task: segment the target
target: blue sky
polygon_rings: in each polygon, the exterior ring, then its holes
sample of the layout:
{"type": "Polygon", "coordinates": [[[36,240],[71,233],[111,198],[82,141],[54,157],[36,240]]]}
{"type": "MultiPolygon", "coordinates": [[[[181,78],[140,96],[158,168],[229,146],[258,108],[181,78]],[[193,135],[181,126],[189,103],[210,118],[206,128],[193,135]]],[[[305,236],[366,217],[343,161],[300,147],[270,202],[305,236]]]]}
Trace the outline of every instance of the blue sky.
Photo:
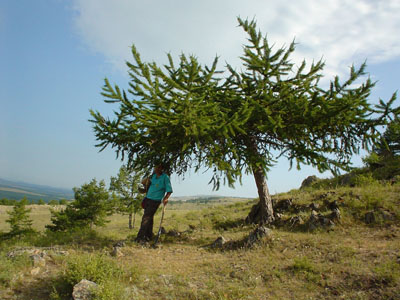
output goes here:
{"type": "MultiPolygon", "coordinates": [[[[279,46],[288,44],[294,37],[299,44],[293,61],[300,62],[304,57],[308,62],[322,58],[326,61],[325,75],[329,79],[335,73],[345,78],[351,63],[358,65],[367,58],[369,76],[378,82],[370,101],[375,101],[380,97],[387,100],[399,87],[400,49],[400,2],[396,0],[352,0],[329,0],[325,1],[305,0],[240,1],[236,0],[205,1],[163,0],[142,1],[124,0],[77,0],[73,1],[51,0],[1,0],[0,5],[0,178],[67,188],[79,186],[93,178],[108,180],[116,175],[121,163],[110,148],[100,153],[94,146],[96,142],[89,121],[89,108],[110,114],[113,107],[103,103],[100,93],[105,76],[122,87],[127,87],[128,77],[124,62],[131,59],[129,47],[133,42],[146,60],[153,60],[161,64],[167,61],[165,53],[170,52],[175,58],[182,52],[194,54],[204,63],[210,63],[215,55],[220,55],[221,69],[225,61],[239,67],[238,57],[246,37],[235,21],[237,16],[255,18],[263,33],[268,33],[269,41],[279,46]]],[[[286,191],[299,186],[304,178],[310,175],[326,177],[330,174],[320,174],[310,167],[288,171],[288,164],[283,159],[270,171],[268,185],[272,193],[286,191]]],[[[185,179],[172,177],[174,196],[211,194],[212,187],[207,185],[210,175],[188,173],[185,179]]],[[[249,197],[256,197],[257,191],[252,177],[244,177],[242,187],[238,183],[235,189],[222,188],[216,194],[249,197]]],[[[361,157],[354,157],[354,163],[359,166],[361,157]]]]}

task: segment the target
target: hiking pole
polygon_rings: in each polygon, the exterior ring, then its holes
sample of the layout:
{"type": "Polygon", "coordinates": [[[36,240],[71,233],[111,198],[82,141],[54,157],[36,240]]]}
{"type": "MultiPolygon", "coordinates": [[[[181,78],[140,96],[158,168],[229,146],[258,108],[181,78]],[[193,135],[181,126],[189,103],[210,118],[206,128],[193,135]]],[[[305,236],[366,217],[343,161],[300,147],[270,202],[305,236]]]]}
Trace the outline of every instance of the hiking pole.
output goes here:
{"type": "Polygon", "coordinates": [[[164,216],[165,210],[166,205],[163,202],[162,215],[161,217],[159,229],[154,243],[153,246],[153,247],[157,247],[156,246],[159,240],[161,234],[162,228],[162,224],[164,216]]]}

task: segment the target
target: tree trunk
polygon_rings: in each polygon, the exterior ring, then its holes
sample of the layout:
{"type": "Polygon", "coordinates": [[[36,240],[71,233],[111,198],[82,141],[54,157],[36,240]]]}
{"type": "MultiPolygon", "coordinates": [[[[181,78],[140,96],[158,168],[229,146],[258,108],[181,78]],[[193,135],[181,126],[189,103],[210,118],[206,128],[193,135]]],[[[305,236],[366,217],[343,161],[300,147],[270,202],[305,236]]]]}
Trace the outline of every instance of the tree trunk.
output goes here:
{"type": "Polygon", "coordinates": [[[129,213],[129,229],[133,229],[132,222],[132,213],[129,213]]]}
{"type": "Polygon", "coordinates": [[[258,191],[259,199],[258,204],[254,205],[246,219],[246,223],[261,224],[267,224],[273,222],[275,218],[273,212],[272,199],[269,192],[264,171],[260,168],[253,169],[253,173],[258,191]]]}
{"type": "Polygon", "coordinates": [[[136,212],[135,212],[133,216],[133,221],[132,228],[136,227],[135,226],[136,212]]]}

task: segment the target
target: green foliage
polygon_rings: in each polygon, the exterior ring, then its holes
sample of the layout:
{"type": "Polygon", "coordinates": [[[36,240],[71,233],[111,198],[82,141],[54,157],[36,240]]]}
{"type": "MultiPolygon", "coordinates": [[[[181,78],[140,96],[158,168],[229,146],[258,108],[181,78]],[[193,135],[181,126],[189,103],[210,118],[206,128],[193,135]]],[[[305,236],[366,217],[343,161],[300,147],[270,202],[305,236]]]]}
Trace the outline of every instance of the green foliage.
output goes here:
{"type": "Polygon", "coordinates": [[[292,269],[296,272],[314,272],[314,268],[313,265],[307,257],[300,257],[294,259],[294,263],[292,267],[292,269]]]}
{"type": "Polygon", "coordinates": [[[125,270],[118,266],[116,262],[111,258],[103,255],[93,253],[91,254],[74,255],[67,258],[61,275],[54,285],[54,290],[51,297],[53,299],[67,299],[72,293],[72,288],[83,279],[92,281],[99,285],[99,289],[93,290],[94,295],[93,300],[103,300],[107,299],[114,300],[121,299],[126,299],[122,283],[121,282],[127,274],[125,270]]]}
{"type": "Polygon", "coordinates": [[[58,200],[53,200],[55,199],[51,200],[47,203],[50,205],[54,205],[52,206],[56,205],[59,205],[60,204],[58,200]]]}
{"type": "Polygon", "coordinates": [[[45,227],[53,231],[63,231],[75,228],[93,227],[93,225],[100,226],[104,226],[106,222],[106,216],[112,213],[112,200],[105,186],[105,182],[101,180],[98,184],[95,178],[89,184],[85,184],[78,188],[74,188],[75,196],[75,200],[67,205],[66,208],[60,211],[51,210],[52,218],[51,216],[52,225],[48,225],[45,227]]]}
{"type": "Polygon", "coordinates": [[[104,255],[92,254],[82,254],[82,255],[70,257],[68,258],[64,272],[63,272],[65,281],[69,283],[72,286],[78,283],[83,279],[86,279],[97,283],[98,284],[102,284],[106,282],[111,279],[121,279],[124,273],[123,271],[116,263],[113,259],[104,255]]]}
{"type": "Polygon", "coordinates": [[[380,141],[375,148],[375,152],[380,156],[393,156],[400,155],[400,118],[396,118],[389,123],[380,141]]]}
{"type": "Polygon", "coordinates": [[[21,255],[14,258],[10,258],[5,255],[5,253],[0,253],[0,291],[2,287],[7,287],[11,286],[13,280],[15,280],[15,275],[22,270],[31,265],[31,261],[27,255],[21,255]]]}
{"type": "Polygon", "coordinates": [[[45,205],[46,203],[43,199],[39,199],[37,203],[39,205],[45,205]]]}
{"type": "Polygon", "coordinates": [[[20,201],[23,205],[29,205],[29,202],[27,198],[26,197],[25,195],[20,201]]]}
{"type": "Polygon", "coordinates": [[[368,186],[376,184],[378,184],[378,183],[373,177],[372,173],[364,173],[366,174],[361,174],[357,175],[353,178],[352,183],[355,186],[360,186],[360,187],[364,186],[368,186]]]}
{"type": "Polygon", "coordinates": [[[256,28],[256,23],[238,18],[239,24],[248,35],[248,44],[243,47],[242,66],[239,71],[227,64],[226,70],[217,71],[217,57],[211,66],[202,66],[194,56],[181,55],[178,64],[168,55],[169,64],[160,67],[155,63],[143,62],[136,47],[132,45],[133,63],[127,63],[131,80],[128,93],[113,85],[106,78],[102,95],[106,98],[105,103],[119,103],[119,110],[115,112],[115,119],[104,118],[99,112],[91,110],[92,120],[99,148],[103,149],[110,146],[116,149],[117,155],[128,156],[128,165],[141,169],[145,169],[161,160],[170,164],[170,172],[182,174],[192,167],[197,171],[202,166],[214,171],[211,181],[215,188],[219,187],[221,179],[231,185],[245,173],[261,169],[265,173],[275,162],[276,157],[284,156],[299,168],[303,164],[316,166],[320,171],[347,169],[351,156],[377,140],[376,126],[387,124],[390,113],[398,113],[399,109],[392,109],[396,94],[386,103],[382,101],[374,106],[367,102],[374,84],[370,79],[354,88],[355,82],[365,74],[365,63],[358,69],[351,67],[349,78],[341,82],[337,75],[326,90],[319,86],[324,64],[321,60],[307,66],[305,61],[297,68],[289,57],[295,52],[295,42],[290,43],[287,48],[274,49],[263,35],[256,28]]]}
{"type": "Polygon", "coordinates": [[[0,198],[0,205],[13,205],[13,202],[15,202],[15,200],[13,201],[14,200],[10,200],[6,198],[2,198],[1,200],[0,198]]]}
{"type": "Polygon", "coordinates": [[[61,276],[56,284],[55,283],[52,299],[61,299],[68,298],[64,296],[71,295],[73,286],[78,283],[83,279],[86,279],[95,282],[99,287],[93,291],[93,300],[123,300],[128,298],[128,294],[125,290],[123,283],[126,277],[133,277],[137,276],[135,268],[125,269],[119,267],[116,261],[109,257],[101,254],[92,253],[90,254],[75,255],[67,258],[61,276]]]}
{"type": "Polygon", "coordinates": [[[130,171],[126,166],[122,166],[119,171],[117,177],[111,177],[110,184],[110,190],[117,193],[118,198],[117,207],[117,211],[121,213],[135,213],[141,210],[141,204],[142,196],[140,196],[138,189],[143,173],[141,172],[130,171]]]}
{"type": "Polygon", "coordinates": [[[378,280],[379,280],[390,286],[395,286],[400,283],[400,267],[398,262],[392,261],[388,261],[390,262],[385,262],[376,266],[374,269],[374,273],[376,274],[378,280]]]}
{"type": "Polygon", "coordinates": [[[25,201],[21,201],[17,203],[16,203],[12,210],[13,211],[7,212],[9,216],[9,218],[5,221],[10,224],[11,229],[9,233],[11,236],[15,236],[28,233],[33,232],[32,225],[32,221],[30,218],[29,214],[32,210],[26,208],[25,201]]]}

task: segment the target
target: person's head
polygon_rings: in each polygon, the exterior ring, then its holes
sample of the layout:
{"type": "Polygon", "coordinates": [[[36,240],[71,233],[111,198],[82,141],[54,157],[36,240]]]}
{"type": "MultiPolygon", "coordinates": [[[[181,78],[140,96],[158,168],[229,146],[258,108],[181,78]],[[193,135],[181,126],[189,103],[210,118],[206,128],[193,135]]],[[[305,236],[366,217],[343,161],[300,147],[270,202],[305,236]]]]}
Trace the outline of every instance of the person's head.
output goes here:
{"type": "Polygon", "coordinates": [[[154,168],[154,172],[158,175],[162,174],[164,170],[164,168],[163,164],[157,164],[154,168]]]}

